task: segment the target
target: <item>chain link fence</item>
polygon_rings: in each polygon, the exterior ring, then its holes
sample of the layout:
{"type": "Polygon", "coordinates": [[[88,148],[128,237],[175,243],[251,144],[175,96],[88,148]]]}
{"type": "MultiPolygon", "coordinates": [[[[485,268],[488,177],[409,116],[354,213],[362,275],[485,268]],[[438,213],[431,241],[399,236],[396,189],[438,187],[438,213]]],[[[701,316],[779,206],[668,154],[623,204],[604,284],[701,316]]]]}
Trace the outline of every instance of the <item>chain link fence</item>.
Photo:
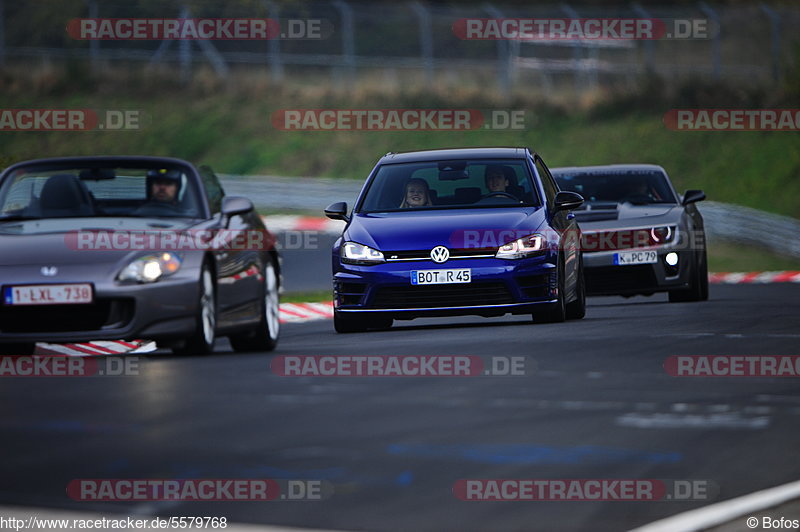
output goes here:
{"type": "Polygon", "coordinates": [[[705,3],[676,7],[643,7],[636,4],[622,4],[614,8],[564,4],[516,6],[499,4],[443,5],[418,2],[362,3],[343,0],[281,3],[268,0],[243,0],[222,3],[162,1],[100,2],[96,0],[62,0],[50,2],[15,2],[0,0],[0,62],[32,65],[67,61],[86,63],[96,71],[117,68],[164,67],[187,82],[199,68],[211,68],[220,78],[229,79],[233,69],[261,70],[277,81],[321,74],[334,83],[349,86],[371,79],[393,84],[494,87],[501,92],[571,89],[579,93],[606,87],[634,88],[649,72],[672,84],[687,79],[719,80],[733,84],[766,85],[779,83],[793,65],[798,46],[796,29],[800,24],[800,6],[789,4],[762,4],[713,7],[705,3]],[[317,20],[330,30],[320,39],[154,41],[140,40],[76,40],[65,31],[70,19],[87,18],[153,18],[228,17],[317,20]],[[638,18],[703,20],[708,24],[708,38],[679,40],[577,41],[514,41],[468,40],[457,37],[454,26],[460,18],[638,18]]]}

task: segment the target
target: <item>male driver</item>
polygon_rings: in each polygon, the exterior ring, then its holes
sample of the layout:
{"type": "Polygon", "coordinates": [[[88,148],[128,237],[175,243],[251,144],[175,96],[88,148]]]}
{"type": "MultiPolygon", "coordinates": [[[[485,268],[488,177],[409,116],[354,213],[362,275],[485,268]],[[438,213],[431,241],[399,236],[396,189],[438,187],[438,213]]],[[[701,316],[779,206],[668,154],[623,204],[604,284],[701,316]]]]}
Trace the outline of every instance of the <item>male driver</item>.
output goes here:
{"type": "Polygon", "coordinates": [[[501,165],[488,165],[485,170],[485,180],[486,186],[490,193],[497,192],[505,192],[509,184],[509,181],[505,174],[501,165]]]}
{"type": "Polygon", "coordinates": [[[160,169],[158,170],[152,170],[148,171],[147,176],[148,197],[151,202],[164,203],[173,205],[177,204],[178,194],[181,181],[181,175],[179,171],[173,170],[160,169]]]}

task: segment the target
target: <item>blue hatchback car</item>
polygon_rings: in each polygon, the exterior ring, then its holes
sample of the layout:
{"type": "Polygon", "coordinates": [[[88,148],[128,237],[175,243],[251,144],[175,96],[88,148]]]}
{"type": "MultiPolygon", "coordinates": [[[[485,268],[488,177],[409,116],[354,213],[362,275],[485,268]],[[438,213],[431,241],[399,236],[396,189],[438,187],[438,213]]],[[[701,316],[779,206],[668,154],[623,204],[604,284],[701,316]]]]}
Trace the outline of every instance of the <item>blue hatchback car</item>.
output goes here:
{"type": "Polygon", "coordinates": [[[365,183],[350,215],[346,202],[333,203],[324,212],[330,218],[348,222],[333,248],[334,326],[338,333],[390,328],[393,321],[425,317],[467,315],[496,316],[507,314],[532,314],[534,322],[557,322],[585,316],[585,292],[579,228],[571,211],[584,202],[577,192],[561,192],[542,159],[527,148],[471,148],[389,153],[380,159],[365,183]]]}

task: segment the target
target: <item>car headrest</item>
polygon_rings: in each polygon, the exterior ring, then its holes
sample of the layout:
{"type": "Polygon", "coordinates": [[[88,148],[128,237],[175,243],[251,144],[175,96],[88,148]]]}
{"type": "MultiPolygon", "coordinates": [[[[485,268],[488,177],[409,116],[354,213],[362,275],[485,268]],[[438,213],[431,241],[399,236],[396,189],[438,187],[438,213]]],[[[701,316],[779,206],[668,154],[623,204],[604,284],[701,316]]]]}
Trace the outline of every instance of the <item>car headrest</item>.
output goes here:
{"type": "Polygon", "coordinates": [[[40,196],[40,206],[43,210],[58,211],[64,211],[64,214],[86,214],[91,211],[90,198],[86,189],[76,176],[69,174],[56,174],[47,179],[42,189],[40,196]]]}

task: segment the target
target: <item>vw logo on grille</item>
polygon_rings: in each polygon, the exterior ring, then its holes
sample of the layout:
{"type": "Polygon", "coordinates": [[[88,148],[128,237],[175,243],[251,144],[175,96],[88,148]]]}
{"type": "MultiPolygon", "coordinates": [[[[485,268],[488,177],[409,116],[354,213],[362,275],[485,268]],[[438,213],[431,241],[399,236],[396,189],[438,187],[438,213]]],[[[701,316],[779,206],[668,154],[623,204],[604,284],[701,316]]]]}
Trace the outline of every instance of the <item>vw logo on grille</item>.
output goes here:
{"type": "Polygon", "coordinates": [[[449,251],[446,247],[442,246],[437,246],[432,249],[430,254],[431,260],[437,263],[442,263],[446,262],[449,258],[449,251]]]}

